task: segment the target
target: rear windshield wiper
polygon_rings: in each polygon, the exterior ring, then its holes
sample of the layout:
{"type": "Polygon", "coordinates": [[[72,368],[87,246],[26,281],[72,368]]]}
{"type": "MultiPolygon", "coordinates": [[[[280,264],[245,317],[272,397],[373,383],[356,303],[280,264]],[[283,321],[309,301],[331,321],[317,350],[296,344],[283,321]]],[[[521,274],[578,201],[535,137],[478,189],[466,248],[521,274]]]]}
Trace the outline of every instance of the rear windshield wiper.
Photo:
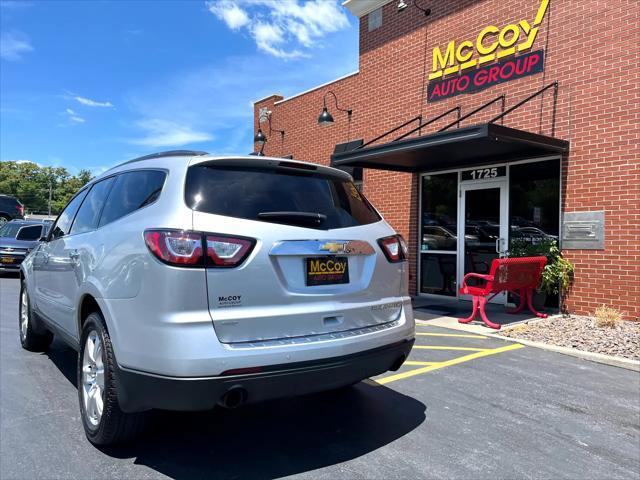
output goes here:
{"type": "Polygon", "coordinates": [[[258,213],[258,219],[268,221],[273,221],[277,223],[282,223],[302,225],[308,225],[317,226],[323,223],[327,219],[326,215],[320,213],[308,212],[284,211],[274,211],[272,212],[262,212],[258,213]]]}

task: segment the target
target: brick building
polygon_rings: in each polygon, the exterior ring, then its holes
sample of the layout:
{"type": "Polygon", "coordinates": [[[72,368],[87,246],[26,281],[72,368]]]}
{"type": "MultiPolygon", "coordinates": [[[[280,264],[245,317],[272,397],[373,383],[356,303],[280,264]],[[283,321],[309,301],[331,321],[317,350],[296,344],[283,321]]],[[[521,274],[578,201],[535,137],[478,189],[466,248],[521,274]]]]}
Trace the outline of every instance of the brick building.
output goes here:
{"type": "Polygon", "coordinates": [[[407,239],[410,247],[411,293],[429,298],[459,298],[456,286],[466,271],[481,271],[490,259],[508,250],[516,239],[557,238],[565,257],[575,265],[575,280],[565,302],[568,311],[589,315],[601,303],[619,308],[629,320],[640,318],[640,174],[638,50],[640,43],[640,3],[635,0],[520,0],[512,3],[499,0],[345,0],[344,5],[360,22],[358,71],[287,99],[275,94],[254,103],[254,127],[268,137],[262,148],[265,155],[284,156],[351,169],[366,195],[398,232],[407,239]],[[319,125],[318,118],[324,105],[335,121],[330,126],[319,125]],[[513,110],[509,110],[537,92],[541,92],[513,110]]]}

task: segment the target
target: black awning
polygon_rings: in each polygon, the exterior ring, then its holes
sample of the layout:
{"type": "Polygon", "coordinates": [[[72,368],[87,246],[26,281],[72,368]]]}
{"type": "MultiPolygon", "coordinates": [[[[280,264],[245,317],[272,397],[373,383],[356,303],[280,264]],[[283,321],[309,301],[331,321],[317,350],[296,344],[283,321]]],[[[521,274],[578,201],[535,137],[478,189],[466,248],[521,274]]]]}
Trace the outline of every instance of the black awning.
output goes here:
{"type": "Polygon", "coordinates": [[[491,123],[450,130],[399,141],[395,141],[375,146],[334,153],[331,158],[333,167],[361,167],[386,170],[410,172],[437,170],[492,163],[506,162],[566,152],[570,147],[567,141],[491,123]]]}

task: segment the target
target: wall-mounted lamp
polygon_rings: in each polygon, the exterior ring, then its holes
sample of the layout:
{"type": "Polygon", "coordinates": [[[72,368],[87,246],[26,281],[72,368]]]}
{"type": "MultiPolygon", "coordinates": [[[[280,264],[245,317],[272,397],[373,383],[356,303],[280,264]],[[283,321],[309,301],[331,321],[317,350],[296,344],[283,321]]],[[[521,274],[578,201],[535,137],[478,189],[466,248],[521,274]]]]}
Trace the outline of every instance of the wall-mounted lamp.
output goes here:
{"type": "MultiPolygon", "coordinates": [[[[406,0],[399,0],[398,4],[397,5],[397,11],[400,12],[406,10],[409,6],[411,4],[407,3],[411,0],[404,1],[406,0]]],[[[424,8],[418,5],[418,0],[414,0],[413,5],[418,9],[423,12],[425,16],[429,16],[431,13],[431,9],[429,8],[424,8]]]]}
{"type": "Polygon", "coordinates": [[[260,127],[254,137],[254,143],[259,144],[257,145],[263,146],[266,141],[266,137],[262,131],[260,127]]]}
{"type": "MultiPolygon", "coordinates": [[[[259,116],[259,122],[262,123],[266,120],[268,121],[269,131],[269,137],[275,132],[280,133],[281,137],[282,144],[281,149],[284,145],[284,141],[285,131],[280,129],[273,128],[271,116],[272,112],[265,107],[260,109],[259,116]]],[[[267,141],[267,137],[259,127],[257,132],[254,137],[254,142],[261,147],[259,152],[255,154],[259,156],[264,156],[264,146],[267,141]]]]}
{"type": "MultiPolygon", "coordinates": [[[[284,130],[278,129],[272,127],[272,122],[271,118],[272,112],[265,108],[263,111],[261,108],[259,119],[261,124],[267,119],[269,128],[269,136],[271,136],[274,131],[280,133],[282,141],[284,140],[285,132],[284,130]]],[[[262,131],[260,127],[254,137],[254,143],[257,143],[259,145],[263,145],[267,141],[267,137],[262,131]]]]}
{"type": "Polygon", "coordinates": [[[322,112],[318,118],[318,124],[323,125],[332,125],[334,122],[333,116],[329,113],[326,100],[327,96],[331,94],[335,100],[336,110],[346,112],[348,115],[348,120],[351,121],[352,109],[348,109],[340,108],[338,104],[338,99],[333,91],[329,91],[324,94],[323,100],[323,108],[322,112]]]}

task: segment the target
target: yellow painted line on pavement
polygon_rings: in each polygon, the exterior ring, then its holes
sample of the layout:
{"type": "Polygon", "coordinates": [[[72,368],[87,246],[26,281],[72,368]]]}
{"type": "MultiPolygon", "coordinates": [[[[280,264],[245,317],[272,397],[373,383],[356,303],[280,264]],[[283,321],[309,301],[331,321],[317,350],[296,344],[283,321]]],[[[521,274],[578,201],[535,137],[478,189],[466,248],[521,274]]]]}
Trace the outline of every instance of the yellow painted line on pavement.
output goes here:
{"type": "Polygon", "coordinates": [[[482,339],[486,339],[486,336],[471,334],[456,334],[438,333],[434,333],[416,332],[415,334],[418,336],[422,336],[445,337],[454,337],[463,338],[482,339]]]}
{"type": "Polygon", "coordinates": [[[403,363],[403,365],[416,366],[421,366],[432,365],[440,363],[440,362],[417,361],[416,361],[408,360],[403,363]]]}
{"type": "Polygon", "coordinates": [[[487,350],[483,348],[461,347],[451,346],[433,346],[414,345],[412,349],[438,350],[466,351],[472,351],[481,352],[487,350]]]}
{"type": "Polygon", "coordinates": [[[383,385],[399,380],[404,379],[439,369],[463,363],[472,360],[505,352],[525,347],[520,344],[512,344],[506,346],[493,349],[486,349],[482,351],[460,357],[450,360],[410,370],[410,371],[400,373],[392,375],[376,380],[376,384],[383,385]]]}

